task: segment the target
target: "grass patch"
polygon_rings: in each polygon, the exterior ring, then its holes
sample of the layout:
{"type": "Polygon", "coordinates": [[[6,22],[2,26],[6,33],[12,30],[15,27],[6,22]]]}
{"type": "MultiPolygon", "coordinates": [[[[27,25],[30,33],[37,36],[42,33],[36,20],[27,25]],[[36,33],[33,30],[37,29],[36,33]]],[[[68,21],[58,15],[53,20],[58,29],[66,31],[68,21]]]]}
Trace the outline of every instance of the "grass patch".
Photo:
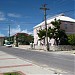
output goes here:
{"type": "Polygon", "coordinates": [[[11,72],[13,73],[5,73],[2,75],[20,75],[22,74],[15,72],[11,72]]]}

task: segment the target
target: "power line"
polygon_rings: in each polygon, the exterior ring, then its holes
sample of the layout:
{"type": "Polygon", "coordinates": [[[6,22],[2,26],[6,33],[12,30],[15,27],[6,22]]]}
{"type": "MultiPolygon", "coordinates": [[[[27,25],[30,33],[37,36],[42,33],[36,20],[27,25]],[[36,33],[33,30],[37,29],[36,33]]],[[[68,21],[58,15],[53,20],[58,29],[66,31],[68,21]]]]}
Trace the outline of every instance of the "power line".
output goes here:
{"type": "Polygon", "coordinates": [[[53,14],[57,14],[64,13],[64,14],[72,12],[75,13],[73,12],[74,10],[75,9],[71,10],[73,9],[64,11],[59,12],[51,13],[47,16],[49,18],[53,16],[55,15],[53,14]]]}
{"type": "MultiPolygon", "coordinates": [[[[61,8],[68,5],[72,4],[71,9],[73,5],[74,8],[74,0],[67,0],[69,1],[65,0],[63,0],[57,1],[59,0],[55,0],[54,6],[55,5],[52,9],[61,8]]],[[[68,7],[68,9],[69,9],[69,8],[68,7]]]]}
{"type": "MultiPolygon", "coordinates": [[[[1,21],[0,23],[3,24],[19,24],[17,23],[24,24],[39,24],[37,23],[32,23],[20,22],[15,23],[5,22],[2,23],[1,21]]],[[[56,13],[62,13],[60,12],[64,13],[66,13],[69,12],[67,13],[74,11],[75,11],[74,9],[70,9],[72,10],[68,10],[59,12],[56,13]]],[[[50,12],[50,14],[51,14],[51,13],[50,12]]],[[[52,12],[52,14],[53,14],[53,13],[52,12]]]]}

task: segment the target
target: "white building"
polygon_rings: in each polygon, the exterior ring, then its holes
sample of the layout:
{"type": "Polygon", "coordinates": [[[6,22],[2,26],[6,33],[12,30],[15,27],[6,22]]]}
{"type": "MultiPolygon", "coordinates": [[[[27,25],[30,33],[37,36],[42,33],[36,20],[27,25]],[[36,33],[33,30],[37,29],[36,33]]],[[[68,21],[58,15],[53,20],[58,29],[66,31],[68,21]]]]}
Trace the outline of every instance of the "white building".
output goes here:
{"type": "MultiPolygon", "coordinates": [[[[62,15],[64,14],[61,14],[54,16],[50,18],[48,18],[46,22],[47,22],[47,27],[51,27],[52,29],[53,25],[50,23],[55,20],[56,17],[56,20],[60,20],[61,22],[60,28],[64,30],[66,30],[64,31],[68,34],[75,34],[75,19],[73,19],[67,16],[62,15]]],[[[42,22],[34,27],[34,44],[39,45],[40,45],[40,43],[38,35],[37,36],[38,30],[43,29],[45,29],[45,21],[42,22]]]]}

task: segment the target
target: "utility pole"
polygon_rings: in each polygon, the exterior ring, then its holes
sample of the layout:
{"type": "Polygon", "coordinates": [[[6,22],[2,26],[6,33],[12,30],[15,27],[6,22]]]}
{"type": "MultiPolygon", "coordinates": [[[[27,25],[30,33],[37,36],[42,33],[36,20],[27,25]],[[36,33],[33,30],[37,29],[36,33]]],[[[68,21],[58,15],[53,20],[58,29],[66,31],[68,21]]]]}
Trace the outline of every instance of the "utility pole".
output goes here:
{"type": "Polygon", "coordinates": [[[48,4],[44,4],[43,7],[39,8],[43,10],[44,10],[44,17],[45,23],[46,35],[46,45],[47,43],[46,47],[47,45],[47,49],[49,52],[49,48],[48,37],[47,32],[48,32],[46,19],[46,10],[50,10],[45,6],[48,4]]]}
{"type": "Polygon", "coordinates": [[[9,43],[10,41],[10,24],[9,26],[9,43]]]}

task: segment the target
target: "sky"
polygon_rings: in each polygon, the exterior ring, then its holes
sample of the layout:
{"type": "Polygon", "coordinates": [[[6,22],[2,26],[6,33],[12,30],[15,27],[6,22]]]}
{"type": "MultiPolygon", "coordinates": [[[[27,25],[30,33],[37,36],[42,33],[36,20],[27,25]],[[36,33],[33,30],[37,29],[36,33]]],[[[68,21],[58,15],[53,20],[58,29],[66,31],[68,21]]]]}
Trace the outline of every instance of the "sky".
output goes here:
{"type": "Polygon", "coordinates": [[[49,18],[53,16],[57,15],[61,13],[63,13],[67,16],[71,17],[71,18],[75,19],[75,12],[74,14],[75,8],[75,0],[0,0],[0,36],[9,36],[9,24],[10,26],[10,34],[11,36],[19,32],[27,33],[29,34],[33,34],[33,27],[40,23],[40,22],[44,21],[44,11],[39,8],[42,7],[43,4],[47,4],[47,8],[49,8],[49,11],[48,9],[46,13],[47,13],[46,19],[47,18],[49,18]]]}

